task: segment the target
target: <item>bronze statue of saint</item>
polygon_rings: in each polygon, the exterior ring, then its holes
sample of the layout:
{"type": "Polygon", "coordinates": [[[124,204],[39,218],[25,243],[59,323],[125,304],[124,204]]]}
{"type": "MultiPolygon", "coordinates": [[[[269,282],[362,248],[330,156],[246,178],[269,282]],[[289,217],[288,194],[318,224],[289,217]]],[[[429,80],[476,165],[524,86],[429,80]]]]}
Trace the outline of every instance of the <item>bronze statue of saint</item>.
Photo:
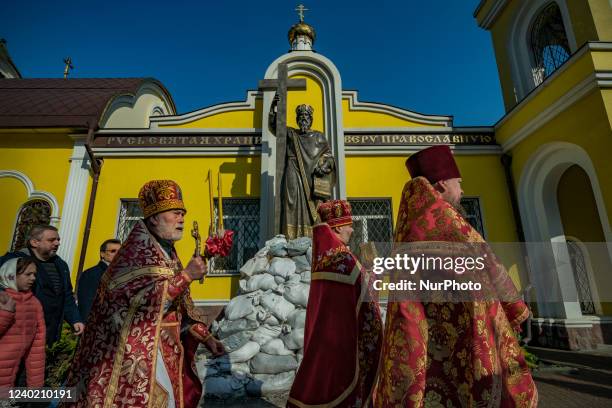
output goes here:
{"type": "MultiPolygon", "coordinates": [[[[316,208],[319,203],[331,198],[333,188],[336,182],[336,164],[329,144],[322,133],[311,129],[313,118],[313,110],[312,106],[301,104],[296,109],[297,121],[299,129],[287,127],[286,151],[280,189],[281,199],[280,220],[281,232],[289,239],[304,236],[312,236],[312,226],[319,222],[316,208]]],[[[270,111],[269,124],[272,131],[276,134],[276,106],[279,98],[275,97],[270,111]]]]}

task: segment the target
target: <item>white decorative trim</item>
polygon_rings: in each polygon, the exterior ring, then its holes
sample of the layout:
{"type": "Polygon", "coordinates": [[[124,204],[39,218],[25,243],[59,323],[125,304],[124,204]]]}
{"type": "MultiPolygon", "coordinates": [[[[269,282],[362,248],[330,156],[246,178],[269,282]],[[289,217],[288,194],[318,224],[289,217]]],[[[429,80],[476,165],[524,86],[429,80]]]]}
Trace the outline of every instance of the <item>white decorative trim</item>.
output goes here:
{"type": "MultiPolygon", "coordinates": [[[[255,99],[262,99],[262,93],[258,91],[250,90],[247,93],[247,99],[243,102],[233,102],[223,103],[204,108],[184,114],[175,116],[151,117],[150,121],[151,129],[158,131],[163,129],[162,125],[179,125],[189,123],[211,116],[222,113],[236,111],[251,110],[255,110],[255,99]]],[[[172,131],[178,131],[179,129],[172,129],[172,131]]],[[[198,129],[199,132],[205,129],[198,129]]],[[[184,130],[180,128],[181,133],[184,130]]],[[[235,131],[238,129],[233,129],[231,130],[235,131]]]]}
{"type": "Polygon", "coordinates": [[[100,118],[99,122],[101,128],[109,126],[114,126],[113,114],[120,108],[127,108],[132,110],[130,113],[131,117],[130,122],[139,123],[138,127],[149,127],[151,118],[155,110],[164,115],[172,115],[176,114],[175,107],[170,95],[160,86],[153,81],[145,80],[139,87],[135,94],[127,93],[115,96],[107,105],[100,118]],[[157,99],[152,106],[144,107],[143,111],[135,111],[138,102],[144,95],[151,95],[157,99]]]}
{"type": "MultiPolygon", "coordinates": [[[[504,153],[510,150],[526,138],[565,110],[597,88],[596,76],[594,74],[589,76],[579,83],[532,119],[517,131],[507,140],[501,145],[504,153]]],[[[518,111],[518,106],[515,110],[502,119],[496,127],[497,129],[501,126],[518,111]]]]}
{"type": "MultiPolygon", "coordinates": [[[[337,163],[337,176],[338,184],[334,189],[333,198],[346,198],[345,156],[342,103],[342,87],[340,74],[334,63],[322,55],[308,51],[293,51],[276,59],[268,68],[264,76],[265,79],[277,79],[278,64],[287,63],[288,76],[303,75],[311,77],[318,81],[323,91],[323,119],[325,134],[337,163]]],[[[273,154],[276,138],[269,129],[267,112],[269,112],[275,91],[271,90],[263,92],[262,138],[261,181],[261,194],[260,215],[262,222],[260,226],[260,238],[262,242],[273,235],[274,225],[274,206],[269,204],[274,198],[274,182],[281,182],[274,180],[276,165],[275,158],[273,154]]]]}
{"type": "MultiPolygon", "coordinates": [[[[437,125],[447,127],[452,127],[453,116],[427,115],[381,103],[364,102],[358,101],[358,91],[342,91],[342,99],[348,99],[349,103],[349,110],[371,112],[388,114],[401,119],[417,123],[424,124],[437,125]]],[[[404,129],[411,129],[413,128],[407,127],[404,129]]]]}
{"type": "MultiPolygon", "coordinates": [[[[504,9],[508,2],[508,0],[491,0],[495,2],[488,12],[479,24],[479,27],[486,29],[490,29],[492,25],[499,15],[502,10],[504,9]]],[[[486,2],[487,1],[483,0],[478,5],[473,14],[475,18],[479,12],[486,2]]]]}
{"type": "MultiPolygon", "coordinates": [[[[513,22],[507,40],[508,59],[511,61],[511,73],[518,101],[522,100],[530,91],[536,87],[532,71],[533,61],[529,47],[529,31],[534,20],[537,17],[544,7],[553,2],[557,4],[561,13],[571,53],[574,54],[577,50],[577,45],[566,0],[530,0],[521,2],[521,5],[513,18],[513,22]]],[[[567,60],[564,65],[569,65],[567,60]]]]}
{"type": "Polygon", "coordinates": [[[14,178],[20,181],[25,187],[27,195],[26,201],[20,206],[15,216],[12,229],[9,232],[9,237],[8,242],[9,246],[6,251],[8,251],[12,245],[15,231],[17,224],[20,212],[24,204],[34,199],[42,199],[49,203],[51,208],[50,225],[56,226],[60,222],[59,211],[59,205],[57,200],[53,194],[45,191],[35,190],[33,183],[26,174],[16,170],[0,170],[0,178],[14,178]]]}
{"type": "Polygon", "coordinates": [[[97,136],[109,136],[117,134],[143,135],[150,136],[154,136],[162,134],[164,135],[169,133],[174,134],[192,133],[205,135],[210,134],[221,134],[225,133],[234,134],[251,134],[259,136],[262,130],[258,128],[175,128],[161,127],[153,130],[145,129],[126,129],[122,128],[108,129],[101,129],[94,134],[97,136]]]}
{"type": "MultiPolygon", "coordinates": [[[[345,152],[347,156],[373,155],[392,156],[400,156],[413,154],[428,147],[435,146],[432,145],[406,146],[389,145],[385,146],[345,146],[345,152]]],[[[497,145],[487,146],[473,146],[449,145],[456,155],[501,155],[502,151],[501,147],[497,145]]]]}
{"type": "Polygon", "coordinates": [[[161,157],[165,156],[180,157],[230,156],[257,156],[261,155],[261,147],[257,146],[249,147],[245,146],[225,147],[195,147],[149,147],[142,149],[119,147],[104,148],[100,147],[92,149],[96,156],[103,157],[161,157]]]}
{"type": "Polygon", "coordinates": [[[611,324],[612,321],[608,320],[603,317],[601,318],[593,319],[594,316],[584,316],[580,318],[565,319],[561,318],[533,318],[531,321],[540,327],[544,325],[549,325],[570,328],[592,328],[594,324],[611,324]]]}
{"type": "MultiPolygon", "coordinates": [[[[583,148],[574,144],[563,142],[555,142],[543,145],[530,157],[523,168],[518,187],[518,195],[521,218],[527,242],[548,243],[565,243],[565,236],[557,200],[557,189],[560,178],[567,168],[575,164],[581,167],[588,175],[597,206],[600,221],[606,242],[612,242],[612,236],[605,203],[601,190],[598,176],[589,156],[583,148]]],[[[578,302],[559,303],[559,299],[577,299],[576,288],[566,245],[555,245],[556,253],[537,249],[527,244],[530,266],[530,278],[535,288],[540,312],[547,317],[578,318],[582,316],[578,302]]],[[[609,255],[612,260],[612,246],[608,246],[609,255]]]]}
{"type": "Polygon", "coordinates": [[[227,305],[230,301],[232,299],[211,299],[199,300],[193,299],[194,306],[198,307],[211,306],[223,306],[227,305]]]}
{"type": "Polygon", "coordinates": [[[446,133],[450,132],[455,129],[451,127],[442,126],[440,127],[372,127],[345,127],[344,130],[345,134],[353,133],[416,133],[422,133],[426,134],[439,133],[446,133]]]}
{"type": "Polygon", "coordinates": [[[81,223],[87,198],[87,190],[89,179],[89,162],[88,157],[83,140],[75,140],[71,160],[69,176],[66,186],[66,190],[59,233],[61,240],[61,244],[58,251],[59,256],[65,261],[72,270],[79,238],[81,223]]]}

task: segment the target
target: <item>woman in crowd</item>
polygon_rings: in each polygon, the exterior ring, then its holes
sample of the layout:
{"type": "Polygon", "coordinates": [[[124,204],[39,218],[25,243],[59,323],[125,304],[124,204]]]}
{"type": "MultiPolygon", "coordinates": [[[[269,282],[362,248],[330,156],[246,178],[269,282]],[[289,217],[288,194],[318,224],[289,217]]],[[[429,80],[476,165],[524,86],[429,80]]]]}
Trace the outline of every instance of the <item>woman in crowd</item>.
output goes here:
{"type": "Polygon", "coordinates": [[[0,389],[18,386],[39,387],[44,386],[45,364],[45,326],[42,305],[33,295],[31,290],[36,278],[36,267],[33,258],[15,258],[9,260],[0,266],[0,389]],[[25,367],[25,384],[17,384],[20,366],[25,367]]]}

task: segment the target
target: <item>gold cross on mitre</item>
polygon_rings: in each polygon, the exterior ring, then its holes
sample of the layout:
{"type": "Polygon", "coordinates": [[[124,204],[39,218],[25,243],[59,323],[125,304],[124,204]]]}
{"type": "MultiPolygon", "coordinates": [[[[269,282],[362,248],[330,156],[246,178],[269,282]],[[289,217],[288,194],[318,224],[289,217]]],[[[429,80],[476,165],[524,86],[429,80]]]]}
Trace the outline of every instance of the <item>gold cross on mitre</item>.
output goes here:
{"type": "Polygon", "coordinates": [[[67,79],[70,70],[74,68],[72,64],[71,56],[66,58],[64,58],[65,67],[64,74],[64,79],[67,79]]]}
{"type": "Polygon", "coordinates": [[[302,4],[299,4],[295,10],[296,11],[298,12],[298,15],[300,19],[300,22],[304,23],[304,13],[305,11],[309,11],[309,9],[305,8],[306,7],[302,4]]]}

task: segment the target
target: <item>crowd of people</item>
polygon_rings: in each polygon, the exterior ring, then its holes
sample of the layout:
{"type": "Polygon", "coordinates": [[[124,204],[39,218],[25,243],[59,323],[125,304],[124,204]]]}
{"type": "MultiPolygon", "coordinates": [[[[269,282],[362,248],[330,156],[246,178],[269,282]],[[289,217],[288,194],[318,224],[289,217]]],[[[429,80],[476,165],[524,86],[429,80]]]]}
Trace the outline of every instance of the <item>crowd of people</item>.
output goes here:
{"type": "MultiPolygon", "coordinates": [[[[196,253],[183,268],[173,244],[183,237],[185,208],[180,187],[171,180],[154,180],[142,187],[138,199],[145,218],[137,222],[125,242],[109,239],[100,246],[100,263],[80,274],[75,297],[67,264],[57,254],[61,239],[55,226],[37,225],[30,229],[26,248],[0,257],[0,388],[20,386],[43,387],[45,379],[45,347],[58,342],[63,322],[67,322],[80,340],[64,386],[76,389],[76,400],[65,405],[81,407],[196,407],[203,391],[194,362],[196,348],[202,343],[214,357],[225,353],[224,345],[211,334],[203,318],[193,304],[189,289],[191,282],[204,278],[207,270],[205,259],[196,253]]],[[[520,299],[449,304],[390,299],[385,324],[370,283],[371,276],[347,246],[353,230],[351,208],[347,201],[333,199],[317,207],[320,223],[314,226],[311,284],[305,324],[304,354],[286,404],[292,407],[426,407],[536,407],[537,391],[514,333],[530,311],[520,299]]],[[[394,240],[398,242],[444,241],[485,243],[482,238],[463,218],[458,207],[462,193],[460,173],[447,146],[437,146],[410,156],[406,164],[411,176],[402,193],[394,240]]],[[[488,267],[498,272],[504,268],[493,260],[488,267]]]]}

